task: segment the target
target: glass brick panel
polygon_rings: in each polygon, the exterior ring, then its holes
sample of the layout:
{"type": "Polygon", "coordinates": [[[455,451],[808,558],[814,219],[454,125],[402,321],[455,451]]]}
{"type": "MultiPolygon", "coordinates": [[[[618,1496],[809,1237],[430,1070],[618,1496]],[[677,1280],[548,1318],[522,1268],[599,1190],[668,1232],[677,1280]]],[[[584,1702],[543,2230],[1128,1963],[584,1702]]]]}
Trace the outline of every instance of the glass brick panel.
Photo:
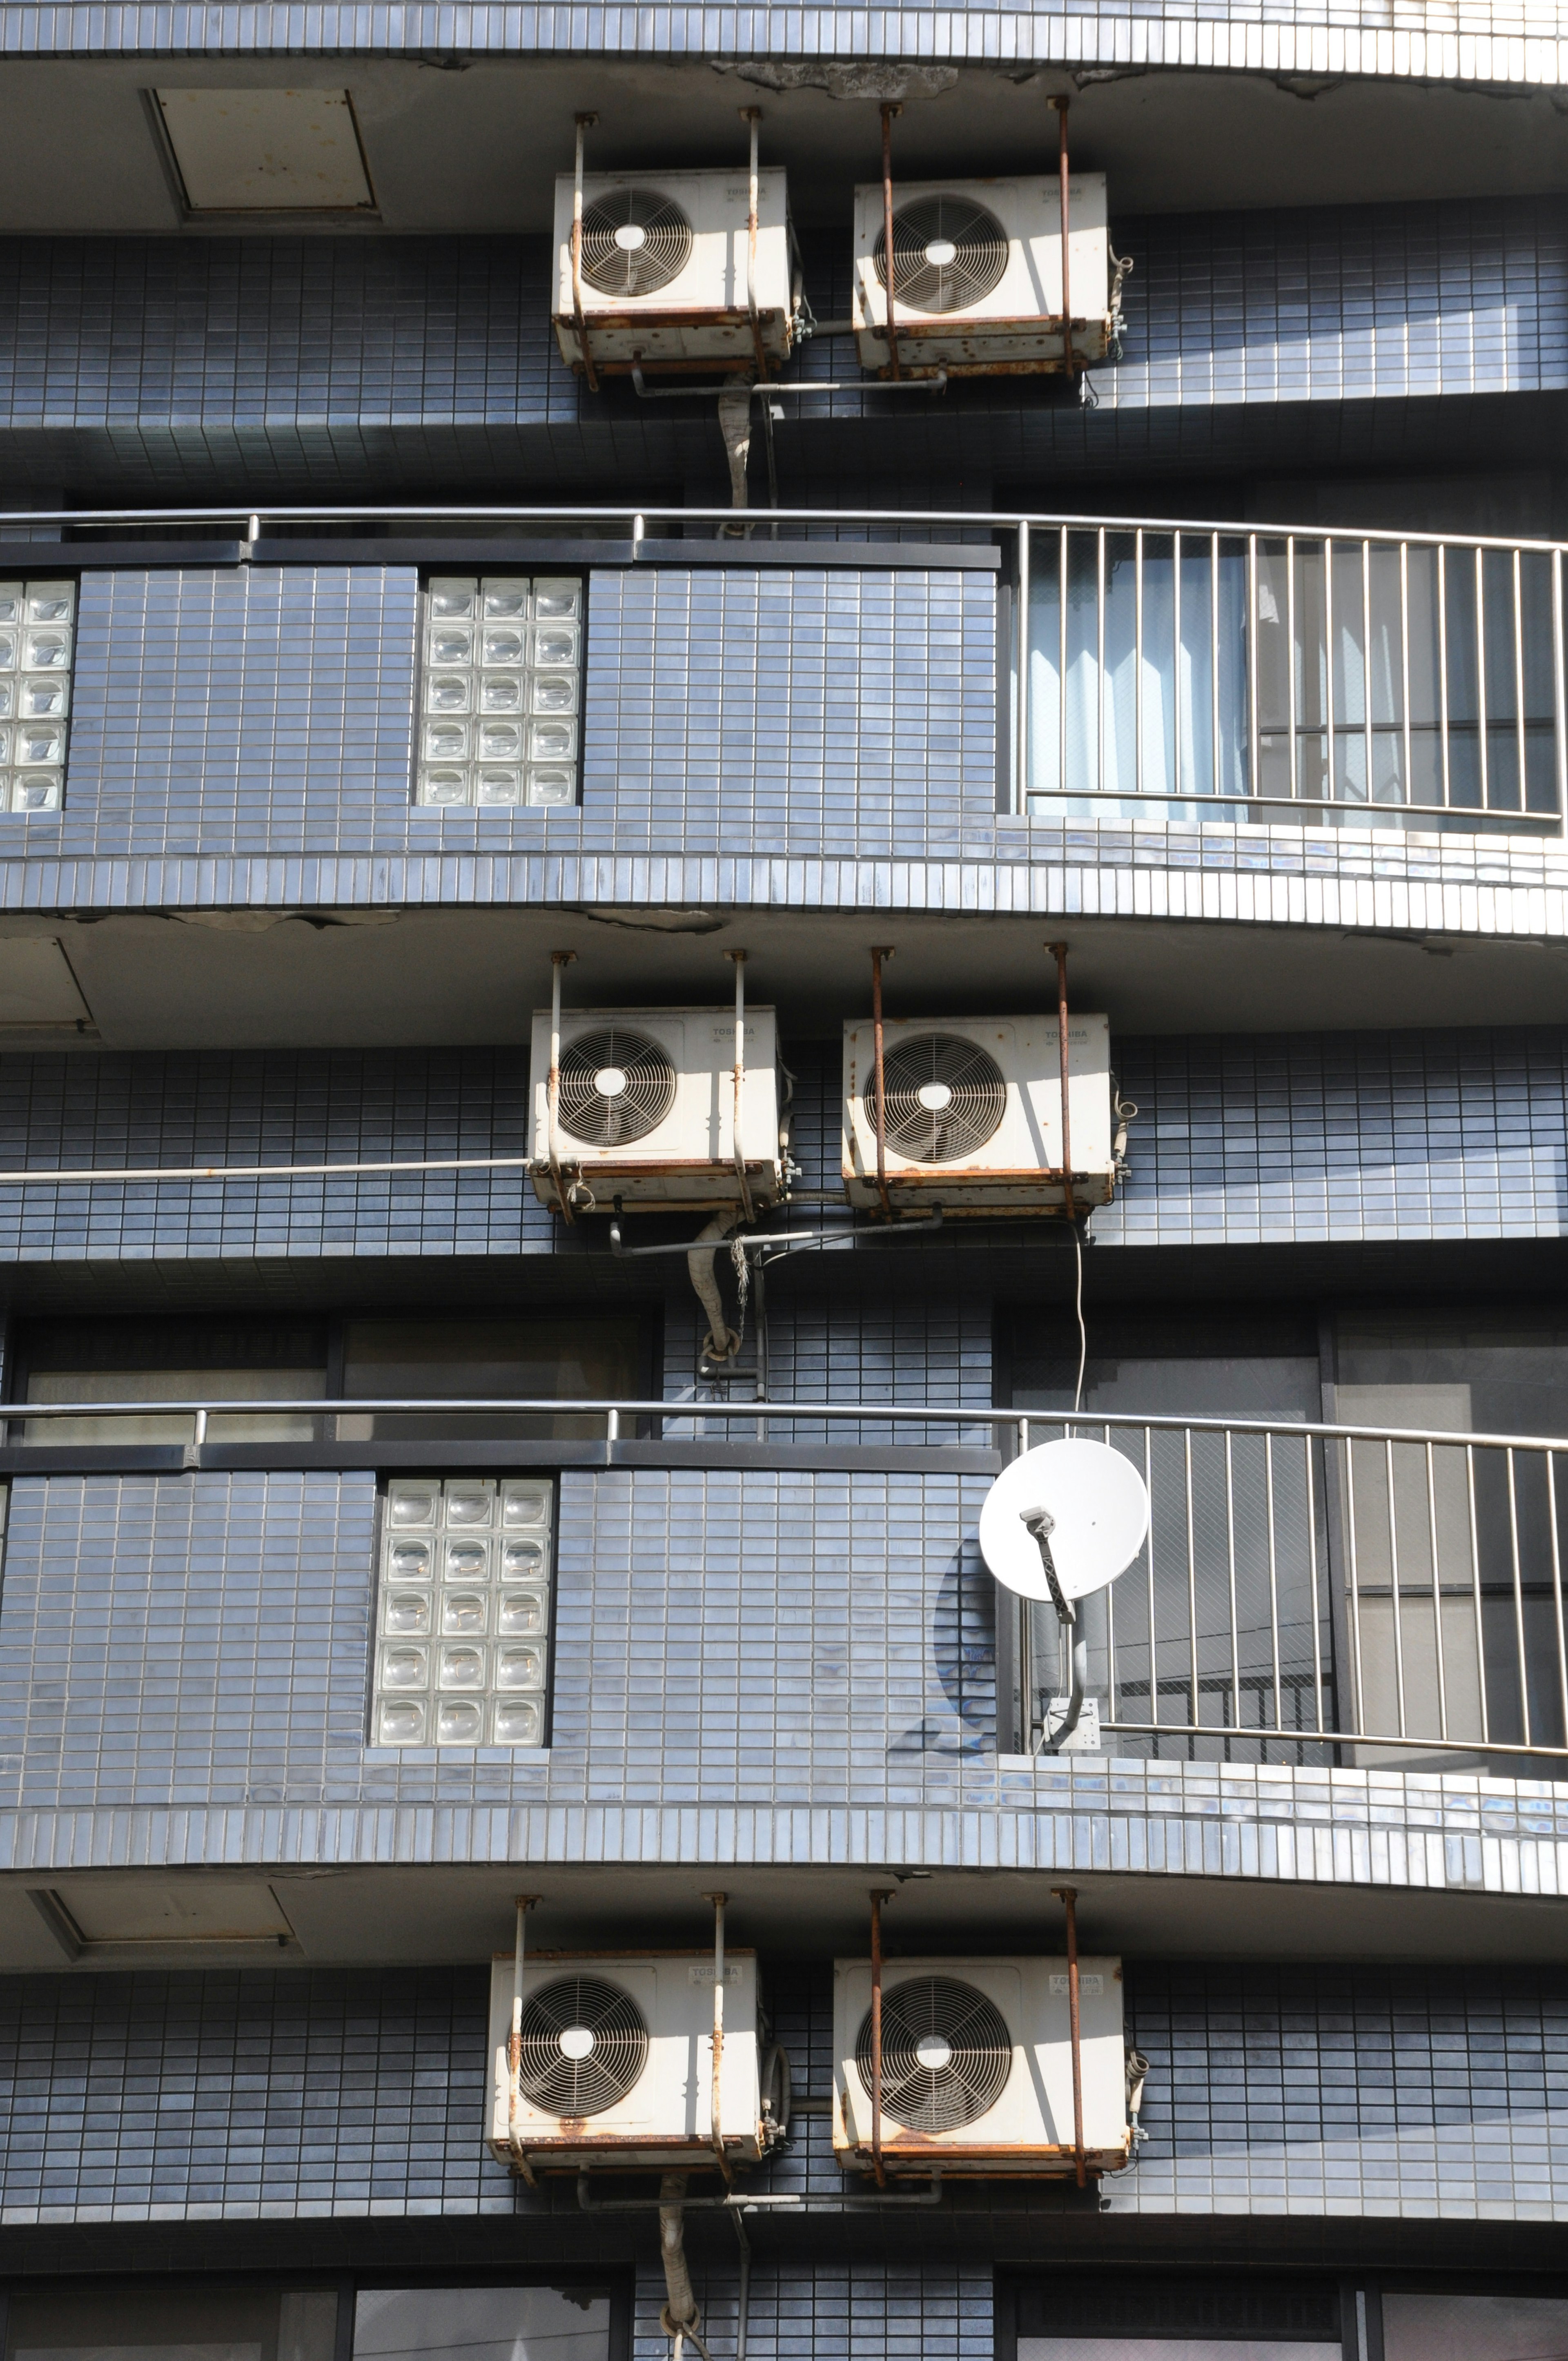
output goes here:
{"type": "Polygon", "coordinates": [[[549,1656],[552,1487],[543,1478],[456,1477],[444,1479],[399,1477],[388,1481],[382,1519],[371,1743],[379,1746],[538,1746],[543,1743],[549,1656]]]}
{"type": "Polygon", "coordinates": [[[58,811],[63,800],[78,586],[71,580],[0,580],[0,813],[36,814],[58,811]]]}
{"type": "Polygon", "coordinates": [[[583,627],[583,584],[577,577],[436,577],[425,586],[415,801],[421,805],[493,809],[575,804],[577,795],[583,627]]]}

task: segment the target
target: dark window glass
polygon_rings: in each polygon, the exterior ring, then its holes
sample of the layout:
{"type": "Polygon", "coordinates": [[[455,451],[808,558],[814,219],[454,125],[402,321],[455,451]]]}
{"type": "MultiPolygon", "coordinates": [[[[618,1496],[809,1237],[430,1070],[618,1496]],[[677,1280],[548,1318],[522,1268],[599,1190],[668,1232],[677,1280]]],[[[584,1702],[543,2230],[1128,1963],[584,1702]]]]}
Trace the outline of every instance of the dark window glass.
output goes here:
{"type": "MultiPolygon", "coordinates": [[[[544,1318],[353,1320],[346,1330],[343,1392],[349,1400],[593,1400],[641,1395],[648,1383],[648,1335],[640,1317],[567,1313],[544,1318]]],[[[521,1417],[493,1413],[433,1418],[414,1411],[343,1414],[337,1422],[341,1440],[427,1439],[450,1441],[598,1435],[603,1432],[602,1419],[587,1416],[521,1417]]]]}
{"type": "Polygon", "coordinates": [[[361,2290],[356,2301],[354,2361],[609,2361],[611,2303],[607,2293],[535,2286],[485,2286],[361,2290]]]}
{"type": "MultiPolygon", "coordinates": [[[[1236,1307],[1212,1312],[1197,1305],[1137,1311],[1119,1306],[1088,1310],[1083,1409],[1090,1411],[1186,1417],[1234,1417],[1287,1421],[1317,1420],[1321,1416],[1316,1316],[1310,1310],[1236,1307]]],[[[1072,1310],[1054,1304],[1008,1314],[1003,1344],[1003,1363],[1011,1370],[1011,1402],[1021,1409],[1069,1410],[1073,1403],[1080,1348],[1072,1310]]]]}
{"type": "Polygon", "coordinates": [[[6,2361],[333,2361],[338,2303],[334,2289],[189,2284],[128,2287],[81,2286],[13,2290],[8,2301],[5,2344],[6,2361]]]}
{"type": "MultiPolygon", "coordinates": [[[[19,1337],[17,1393],[27,1403],[145,1402],[237,1400],[317,1402],[326,1394],[326,1333],[320,1323],[153,1320],[78,1321],[31,1323],[19,1337]]],[[[28,1444],[161,1444],[189,1442],[192,1427],[189,1414],[160,1414],[151,1409],[144,1417],[29,1419],[21,1436],[28,1444]]],[[[269,1414],[214,1414],[207,1433],[213,1442],[306,1441],[317,1436],[321,1420],[305,1410],[269,1414]]]]}

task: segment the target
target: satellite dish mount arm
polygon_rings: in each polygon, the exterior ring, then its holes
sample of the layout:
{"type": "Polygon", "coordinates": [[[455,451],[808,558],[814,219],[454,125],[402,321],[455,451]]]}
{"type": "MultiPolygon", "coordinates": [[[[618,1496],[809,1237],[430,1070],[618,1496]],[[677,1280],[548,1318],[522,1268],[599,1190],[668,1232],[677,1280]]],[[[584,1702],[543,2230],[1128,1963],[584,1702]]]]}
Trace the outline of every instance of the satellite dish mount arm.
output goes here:
{"type": "Polygon", "coordinates": [[[1055,1519],[1043,1508],[1025,1513],[1023,1521],[1036,1541],[1061,1632],[1069,1634],[1071,1681],[1065,1716],[1054,1725],[1047,1713],[1042,1743],[1057,1752],[1077,1727],[1082,1711],[1087,1672],[1087,1643],[1080,1631],[1075,1605],[1065,1597],[1054,1562],[1050,1543],[1055,1519]]]}

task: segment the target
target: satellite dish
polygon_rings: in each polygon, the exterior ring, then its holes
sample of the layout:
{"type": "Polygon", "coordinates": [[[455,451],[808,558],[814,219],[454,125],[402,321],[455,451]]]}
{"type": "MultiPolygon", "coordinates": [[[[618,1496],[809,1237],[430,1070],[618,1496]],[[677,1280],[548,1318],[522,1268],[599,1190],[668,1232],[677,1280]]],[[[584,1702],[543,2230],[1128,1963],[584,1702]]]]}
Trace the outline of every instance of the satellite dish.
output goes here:
{"type": "Polygon", "coordinates": [[[1149,1523],[1149,1498],[1142,1477],[1131,1460],[1103,1443],[1070,1436],[1030,1450],[1007,1466],[992,1485],[981,1509],[979,1530],[980,1546],[990,1571],[1003,1587],[1027,1598],[1048,1599],[1052,1595],[1036,1534],[1027,1521],[1049,1520],[1047,1541],[1062,1596],[1069,1602],[1109,1585],[1134,1562],[1145,1542],[1149,1523]]]}

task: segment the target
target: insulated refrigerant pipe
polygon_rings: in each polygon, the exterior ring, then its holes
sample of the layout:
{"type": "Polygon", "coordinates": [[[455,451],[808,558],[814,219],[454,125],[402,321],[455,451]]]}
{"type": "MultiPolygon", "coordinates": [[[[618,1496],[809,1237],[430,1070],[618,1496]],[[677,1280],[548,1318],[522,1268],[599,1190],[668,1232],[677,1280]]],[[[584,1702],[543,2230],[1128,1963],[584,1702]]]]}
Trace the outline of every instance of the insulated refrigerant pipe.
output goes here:
{"type": "Polygon", "coordinates": [[[1068,1956],[1068,1985],[1074,2121],[1074,2148],[1077,2185],[1081,2188],[1087,2185],[1082,2096],[1079,1962],[1076,1921],[1076,1888],[1052,1889],[1053,1894],[1062,1902],[1066,1916],[1068,1956]]]}

